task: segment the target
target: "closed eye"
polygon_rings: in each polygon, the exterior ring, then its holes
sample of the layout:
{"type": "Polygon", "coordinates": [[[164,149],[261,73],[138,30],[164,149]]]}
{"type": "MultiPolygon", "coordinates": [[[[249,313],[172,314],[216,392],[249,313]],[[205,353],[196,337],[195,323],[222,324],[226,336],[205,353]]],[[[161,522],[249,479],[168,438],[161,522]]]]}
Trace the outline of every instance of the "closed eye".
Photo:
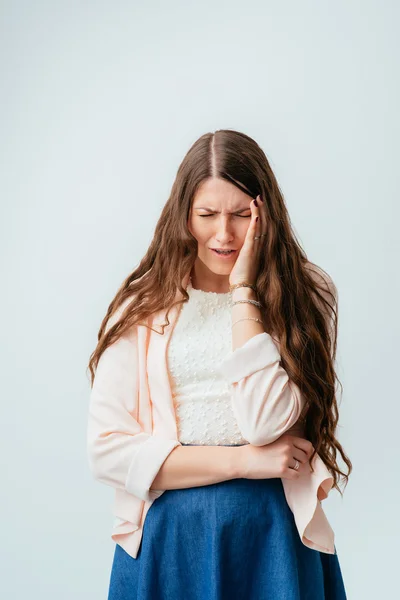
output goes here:
{"type": "MultiPolygon", "coordinates": [[[[249,215],[244,216],[242,215],[232,215],[240,218],[251,218],[251,214],[249,215]]],[[[209,215],[197,215],[203,218],[211,217],[215,215],[212,214],[207,214],[209,215]]]]}

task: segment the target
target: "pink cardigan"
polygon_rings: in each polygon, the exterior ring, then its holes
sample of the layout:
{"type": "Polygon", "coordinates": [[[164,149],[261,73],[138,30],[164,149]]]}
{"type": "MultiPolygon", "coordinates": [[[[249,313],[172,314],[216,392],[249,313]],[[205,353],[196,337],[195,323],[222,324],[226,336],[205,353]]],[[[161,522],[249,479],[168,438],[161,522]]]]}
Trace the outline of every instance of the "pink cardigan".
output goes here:
{"type": "MultiPolygon", "coordinates": [[[[150,506],[165,491],[149,489],[162,464],[173,449],[179,445],[176,421],[167,364],[166,348],[182,304],[170,309],[170,323],[162,336],[141,325],[137,325],[106,349],[99,361],[90,395],[87,435],[89,465],[95,479],[115,489],[114,510],[115,521],[111,536],[132,557],[136,559],[140,544],[145,517],[150,506]]],[[[254,336],[224,359],[221,365],[221,372],[231,386],[233,409],[242,435],[249,443],[259,446],[273,442],[285,432],[303,436],[296,422],[301,414],[303,403],[299,390],[280,365],[279,343],[266,332],[254,336]]],[[[294,517],[300,538],[307,547],[326,553],[335,554],[334,533],[322,509],[321,501],[326,498],[333,485],[333,478],[318,454],[314,458],[314,474],[310,470],[295,480],[282,479],[285,496],[294,517]]],[[[165,321],[166,309],[155,314],[149,324],[156,329],[165,321]]],[[[116,322],[131,299],[128,299],[110,319],[107,328],[116,322]]],[[[186,289],[189,275],[182,283],[186,289]]],[[[178,290],[176,298],[183,298],[178,290]]]]}

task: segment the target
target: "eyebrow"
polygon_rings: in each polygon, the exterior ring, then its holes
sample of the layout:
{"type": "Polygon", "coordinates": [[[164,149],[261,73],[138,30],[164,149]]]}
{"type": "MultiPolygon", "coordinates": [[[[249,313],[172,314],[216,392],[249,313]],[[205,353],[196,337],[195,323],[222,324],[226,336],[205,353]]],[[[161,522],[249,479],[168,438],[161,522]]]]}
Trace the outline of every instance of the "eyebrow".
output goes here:
{"type": "MultiPolygon", "coordinates": [[[[194,207],[194,210],[204,210],[208,212],[219,212],[215,210],[215,209],[207,207],[194,207]]],[[[248,207],[236,210],[231,213],[230,214],[246,212],[245,211],[251,210],[250,206],[248,207]]]]}

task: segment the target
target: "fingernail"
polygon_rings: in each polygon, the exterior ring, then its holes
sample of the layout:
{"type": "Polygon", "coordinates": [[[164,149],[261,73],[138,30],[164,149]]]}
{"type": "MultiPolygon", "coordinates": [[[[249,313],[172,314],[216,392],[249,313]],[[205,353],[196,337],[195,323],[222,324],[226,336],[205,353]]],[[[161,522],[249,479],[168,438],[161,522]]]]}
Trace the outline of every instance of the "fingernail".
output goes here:
{"type": "Polygon", "coordinates": [[[260,195],[257,196],[257,197],[262,204],[263,201],[260,195]]]}
{"type": "Polygon", "coordinates": [[[255,220],[257,222],[259,218],[259,216],[257,216],[255,220]]]}
{"type": "Polygon", "coordinates": [[[257,207],[258,206],[257,199],[254,199],[254,205],[257,207]]]}

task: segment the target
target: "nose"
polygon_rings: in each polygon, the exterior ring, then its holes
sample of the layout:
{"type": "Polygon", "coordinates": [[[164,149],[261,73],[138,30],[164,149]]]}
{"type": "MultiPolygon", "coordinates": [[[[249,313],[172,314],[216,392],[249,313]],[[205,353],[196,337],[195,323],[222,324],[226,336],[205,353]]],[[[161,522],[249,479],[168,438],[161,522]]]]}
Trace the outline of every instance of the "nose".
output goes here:
{"type": "Polygon", "coordinates": [[[233,226],[228,217],[221,215],[218,221],[218,225],[215,237],[219,244],[223,245],[228,243],[234,238],[233,231],[233,226]]]}

